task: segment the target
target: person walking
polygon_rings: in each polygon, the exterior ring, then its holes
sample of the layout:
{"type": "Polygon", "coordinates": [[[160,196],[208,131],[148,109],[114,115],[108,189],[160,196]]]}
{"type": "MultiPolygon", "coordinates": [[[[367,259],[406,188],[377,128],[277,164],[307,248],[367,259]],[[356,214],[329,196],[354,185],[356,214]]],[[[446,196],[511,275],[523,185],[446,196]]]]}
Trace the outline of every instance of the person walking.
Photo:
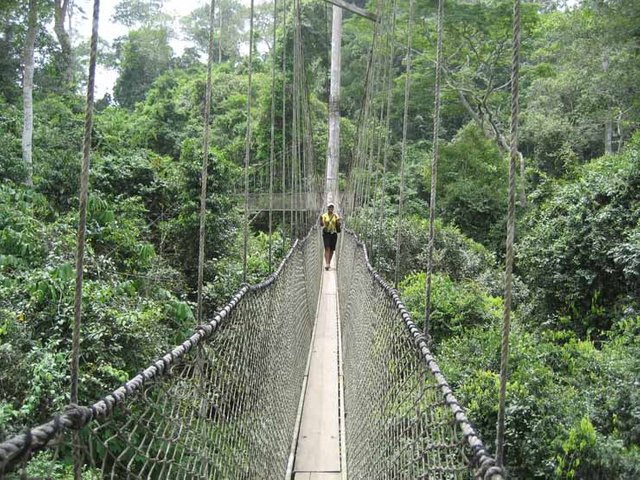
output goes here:
{"type": "Polygon", "coordinates": [[[340,218],[337,213],[334,213],[335,206],[332,202],[327,205],[327,212],[321,215],[320,220],[320,224],[323,228],[323,235],[325,266],[325,270],[329,270],[331,262],[337,243],[337,233],[339,233],[341,229],[340,218]]]}

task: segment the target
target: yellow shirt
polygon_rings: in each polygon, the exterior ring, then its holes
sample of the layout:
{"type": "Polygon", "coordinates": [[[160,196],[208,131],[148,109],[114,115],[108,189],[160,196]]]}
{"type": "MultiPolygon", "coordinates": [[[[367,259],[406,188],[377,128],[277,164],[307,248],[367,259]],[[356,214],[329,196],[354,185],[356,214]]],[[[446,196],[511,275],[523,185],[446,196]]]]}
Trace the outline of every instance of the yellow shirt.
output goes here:
{"type": "Polygon", "coordinates": [[[336,225],[339,220],[338,214],[334,214],[330,215],[329,213],[323,213],[321,219],[322,217],[323,230],[328,233],[337,233],[336,225]]]}

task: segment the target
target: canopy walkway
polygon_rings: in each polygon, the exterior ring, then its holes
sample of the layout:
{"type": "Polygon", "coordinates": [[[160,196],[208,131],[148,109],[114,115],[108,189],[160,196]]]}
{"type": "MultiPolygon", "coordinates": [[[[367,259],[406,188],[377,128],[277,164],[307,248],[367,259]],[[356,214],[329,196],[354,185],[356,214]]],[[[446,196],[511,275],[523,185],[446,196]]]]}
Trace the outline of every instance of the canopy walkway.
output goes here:
{"type": "MultiPolygon", "coordinates": [[[[414,323],[398,296],[371,267],[365,247],[352,232],[340,235],[336,269],[322,270],[322,240],[317,226],[294,245],[276,272],[259,285],[243,286],[219,312],[197,327],[191,336],[119,388],[91,405],[77,405],[84,246],[86,227],[99,2],[95,0],[79,201],[79,222],[76,261],[76,287],[71,366],[71,405],[50,421],[0,443],[0,479],[80,478],[89,479],[291,479],[295,480],[374,479],[504,479],[503,462],[504,423],[515,218],[520,17],[518,0],[514,0],[511,126],[505,289],[496,460],[489,454],[467,418],[428,348],[427,339],[414,323]]],[[[245,140],[243,273],[246,279],[250,214],[268,210],[270,240],[274,211],[290,211],[291,238],[298,236],[303,226],[316,221],[321,185],[318,176],[303,52],[300,2],[282,6],[282,32],[292,27],[292,76],[288,81],[286,47],[282,52],[282,148],[276,153],[275,94],[271,99],[271,132],[268,176],[252,163],[252,120],[247,121],[245,140]],[[249,188],[249,170],[263,183],[258,190],[249,188]],[[293,6],[293,25],[288,25],[285,9],[293,6]]],[[[359,14],[376,21],[364,81],[364,95],[343,199],[348,215],[363,206],[379,205],[382,218],[388,188],[385,182],[391,146],[390,125],[394,78],[396,2],[378,2],[375,15],[359,10],[359,14]]],[[[210,124],[214,6],[209,4],[209,57],[205,103],[200,205],[198,281],[198,319],[202,314],[210,124]]],[[[433,137],[425,329],[428,333],[431,272],[433,263],[442,45],[443,0],[438,0],[433,137]]],[[[335,201],[339,191],[339,48],[332,48],[331,92],[329,98],[329,154],[323,200],[335,201]]],[[[414,0],[409,0],[404,68],[404,100],[397,208],[396,283],[400,256],[411,71],[414,0]]],[[[253,0],[250,9],[247,80],[247,118],[252,119],[253,0]]],[[[340,10],[335,8],[332,35],[340,30],[340,10]]],[[[277,44],[277,5],[274,1],[273,45],[277,44]]],[[[277,61],[272,61],[272,91],[276,88],[275,73],[277,61]]],[[[270,270],[273,245],[269,243],[270,270]]]]}
{"type": "Polygon", "coordinates": [[[51,460],[75,457],[83,469],[82,478],[141,479],[361,479],[503,479],[503,475],[467,419],[418,330],[397,295],[372,269],[364,247],[351,232],[341,235],[336,268],[322,270],[322,244],[318,228],[313,228],[305,239],[296,243],[276,272],[259,285],[242,287],[226,306],[185,341],[110,394],[91,405],[73,405],[47,423],[0,443],[0,478],[43,478],[41,467],[51,460]]]}

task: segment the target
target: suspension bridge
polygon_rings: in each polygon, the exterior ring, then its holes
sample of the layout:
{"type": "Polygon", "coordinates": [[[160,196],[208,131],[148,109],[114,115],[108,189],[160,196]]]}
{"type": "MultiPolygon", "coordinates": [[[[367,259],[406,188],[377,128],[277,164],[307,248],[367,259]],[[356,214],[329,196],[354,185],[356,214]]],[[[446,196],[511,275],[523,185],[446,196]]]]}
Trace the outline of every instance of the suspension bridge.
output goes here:
{"type": "MultiPolygon", "coordinates": [[[[322,240],[318,225],[295,243],[278,268],[259,285],[243,285],[212,318],[202,319],[201,301],[204,223],[201,224],[198,308],[199,325],[185,341],[156,360],[123,385],[90,405],[77,401],[77,384],[80,302],[76,301],[71,401],[67,409],[43,424],[0,442],[0,479],[46,478],[53,473],[45,469],[57,461],[73,466],[75,479],[284,479],[303,480],[372,479],[505,479],[501,456],[510,298],[517,147],[517,54],[519,47],[519,1],[514,1],[514,66],[512,70],[512,131],[507,256],[507,279],[497,459],[491,455],[455,397],[429,348],[427,334],[418,329],[396,292],[372,269],[364,243],[351,230],[341,234],[332,269],[322,269],[322,240]]],[[[294,20],[291,151],[288,192],[285,169],[287,147],[283,131],[281,195],[275,195],[274,99],[271,106],[271,155],[268,178],[269,192],[249,192],[248,174],[251,150],[251,121],[247,126],[245,168],[245,270],[249,212],[270,211],[269,233],[273,211],[289,212],[297,227],[314,224],[321,200],[338,198],[337,165],[328,161],[324,199],[315,174],[313,144],[301,46],[300,5],[296,0],[294,20]]],[[[388,37],[396,27],[381,20],[392,18],[384,3],[379,1],[375,16],[355,7],[351,10],[376,23],[365,81],[365,96],[344,204],[350,213],[371,200],[373,156],[383,156],[386,170],[389,136],[376,134],[384,119],[389,132],[393,47],[389,41],[384,55],[374,57],[383,26],[388,37]],[[386,98],[377,111],[373,106],[374,85],[379,85],[386,98]]],[[[443,1],[439,0],[432,181],[429,280],[431,273],[439,116],[439,91],[443,1]]],[[[78,267],[80,292],[91,135],[91,108],[87,108],[81,189],[78,267]]],[[[403,167],[406,154],[407,109],[411,67],[411,32],[414,2],[410,1],[405,67],[405,101],[400,168],[400,213],[402,217],[403,167]]],[[[210,30],[208,84],[206,98],[201,220],[206,202],[212,45],[210,30]]],[[[99,0],[95,1],[87,104],[92,106],[99,0]]],[[[248,78],[248,119],[251,115],[252,2],[248,78]]],[[[337,105],[332,85],[329,142],[334,135],[337,105]]],[[[335,141],[329,149],[334,162],[339,157],[335,141]]],[[[380,202],[384,206],[384,170],[381,189],[380,202]]],[[[341,0],[331,0],[335,5],[352,8],[341,0]]],[[[283,130],[287,111],[283,94],[283,130]]],[[[274,3],[274,45],[277,8],[274,3]]],[[[427,322],[430,295],[427,283],[427,322]]],[[[210,8],[210,29],[214,10],[210,8]]]]}

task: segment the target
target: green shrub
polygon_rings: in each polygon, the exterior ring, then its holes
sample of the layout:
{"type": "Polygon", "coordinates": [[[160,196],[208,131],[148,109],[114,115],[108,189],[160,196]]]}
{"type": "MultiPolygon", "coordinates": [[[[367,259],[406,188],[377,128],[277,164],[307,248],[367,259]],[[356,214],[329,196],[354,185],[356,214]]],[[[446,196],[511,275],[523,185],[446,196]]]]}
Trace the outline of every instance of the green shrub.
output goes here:
{"type": "Polygon", "coordinates": [[[537,209],[531,211],[526,220],[523,235],[517,246],[517,266],[535,293],[535,318],[558,328],[572,328],[581,336],[589,334],[600,335],[611,327],[616,318],[628,308],[637,308],[640,298],[640,225],[638,215],[640,208],[640,134],[623,154],[603,157],[584,166],[574,180],[557,183],[548,199],[537,209]]]}

